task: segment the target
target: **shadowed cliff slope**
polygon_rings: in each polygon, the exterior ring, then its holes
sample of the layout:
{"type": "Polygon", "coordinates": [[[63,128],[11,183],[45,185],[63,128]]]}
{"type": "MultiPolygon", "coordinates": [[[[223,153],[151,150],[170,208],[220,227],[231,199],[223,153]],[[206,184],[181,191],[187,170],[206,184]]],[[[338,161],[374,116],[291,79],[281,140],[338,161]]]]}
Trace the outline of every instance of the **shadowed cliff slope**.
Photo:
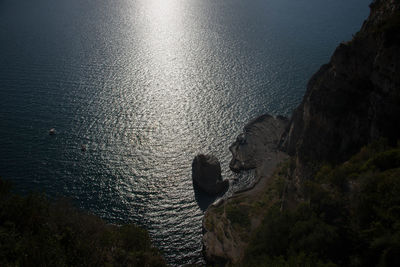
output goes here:
{"type": "MultiPolygon", "coordinates": [[[[206,260],[223,265],[258,266],[400,266],[400,236],[398,211],[400,206],[399,170],[400,166],[399,148],[400,126],[400,0],[375,0],[371,5],[371,13],[359,32],[348,42],[340,44],[332,56],[330,62],[322,67],[310,80],[303,101],[294,112],[290,121],[280,140],[279,148],[288,153],[292,157],[274,170],[268,169],[269,173],[257,169],[256,175],[260,180],[260,186],[243,194],[237,194],[218,205],[213,205],[207,210],[203,222],[204,233],[203,241],[206,260]]],[[[242,143],[239,137],[236,143],[242,143]]]]}
{"type": "Polygon", "coordinates": [[[53,201],[40,194],[33,194],[23,197],[10,192],[10,182],[0,179],[0,266],[167,266],[160,252],[152,244],[147,231],[133,224],[128,224],[121,226],[107,224],[98,217],[76,209],[68,202],[64,200],[53,201]]]}
{"type": "Polygon", "coordinates": [[[324,161],[341,162],[347,159],[364,145],[379,138],[386,137],[393,145],[400,135],[400,18],[400,2],[396,0],[376,0],[370,5],[371,11],[369,18],[365,21],[361,29],[350,42],[340,44],[334,53],[329,63],[322,66],[318,72],[310,79],[304,99],[300,105],[294,112],[289,125],[282,141],[281,147],[291,155],[296,155],[304,170],[310,167],[314,161],[324,161]]]}

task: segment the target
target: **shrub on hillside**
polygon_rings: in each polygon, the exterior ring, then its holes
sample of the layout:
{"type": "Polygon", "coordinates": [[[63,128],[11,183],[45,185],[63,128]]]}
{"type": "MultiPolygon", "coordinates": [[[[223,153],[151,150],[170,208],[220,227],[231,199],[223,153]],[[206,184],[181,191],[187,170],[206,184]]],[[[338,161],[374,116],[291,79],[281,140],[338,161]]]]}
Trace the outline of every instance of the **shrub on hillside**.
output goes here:
{"type": "Polygon", "coordinates": [[[152,246],[147,231],[134,225],[127,225],[119,226],[107,224],[98,217],[76,209],[68,201],[60,200],[52,203],[42,194],[31,194],[25,197],[18,196],[10,192],[10,182],[0,179],[0,266],[166,266],[165,262],[158,251],[152,246]]]}

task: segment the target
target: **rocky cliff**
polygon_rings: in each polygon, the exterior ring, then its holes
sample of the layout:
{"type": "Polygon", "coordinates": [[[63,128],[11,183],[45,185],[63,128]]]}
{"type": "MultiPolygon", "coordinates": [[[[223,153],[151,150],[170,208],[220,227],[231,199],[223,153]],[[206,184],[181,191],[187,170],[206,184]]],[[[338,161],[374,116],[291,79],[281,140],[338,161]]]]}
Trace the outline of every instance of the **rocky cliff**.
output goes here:
{"type": "Polygon", "coordinates": [[[249,241],[246,237],[255,231],[260,224],[263,216],[265,212],[252,204],[257,203],[261,203],[264,196],[264,190],[271,182],[270,177],[278,164],[287,158],[286,154],[278,150],[278,146],[280,138],[287,124],[287,119],[279,116],[275,117],[268,115],[263,115],[248,123],[243,129],[243,133],[239,135],[237,139],[230,147],[232,154],[232,160],[229,165],[232,171],[238,172],[242,170],[255,169],[256,180],[251,187],[237,192],[231,197],[225,200],[221,200],[216,204],[209,207],[206,212],[203,221],[203,250],[206,260],[217,265],[232,264],[237,264],[244,255],[244,251],[249,241]]]}
{"type": "MultiPolygon", "coordinates": [[[[279,148],[291,156],[291,160],[282,165],[273,176],[271,168],[257,168],[256,175],[260,182],[252,191],[235,195],[231,198],[208,209],[203,220],[204,235],[203,239],[205,258],[212,262],[235,264],[242,261],[250,240],[260,233],[258,226],[267,221],[264,216],[270,207],[278,206],[278,212],[268,220],[282,215],[284,210],[296,209],[298,203],[311,205],[308,197],[301,191],[304,187],[304,181],[311,178],[324,162],[335,165],[347,160],[364,146],[377,139],[385,138],[392,144],[398,143],[400,135],[400,0],[374,0],[370,6],[371,12],[361,29],[349,42],[340,44],[333,54],[329,63],[325,65],[310,79],[303,101],[294,112],[279,142],[279,148]]],[[[230,165],[234,172],[256,166],[247,151],[253,151],[245,147],[246,140],[240,135],[230,149],[234,157],[230,165]]],[[[331,194],[327,184],[319,185],[326,196],[331,194]]],[[[342,186],[347,189],[358,184],[352,182],[342,186]]],[[[264,158],[257,155],[258,160],[264,158]]],[[[345,198],[337,200],[345,202],[345,198]]],[[[287,223],[286,218],[281,223],[287,223]]],[[[325,210],[320,214],[327,214],[325,210]]]]}
{"type": "Polygon", "coordinates": [[[254,169],[262,166],[264,162],[269,161],[275,156],[281,136],[287,124],[287,118],[281,116],[275,117],[265,114],[249,122],[243,129],[243,133],[239,135],[234,143],[229,148],[232,154],[232,159],[229,165],[231,170],[235,172],[239,172],[242,170],[254,169]]]}
{"type": "Polygon", "coordinates": [[[371,11],[370,16],[363,24],[361,29],[350,42],[342,43],[337,48],[328,64],[322,66],[318,72],[310,79],[304,99],[300,105],[294,112],[281,144],[282,149],[291,155],[296,156],[303,170],[311,168],[314,161],[342,162],[347,159],[364,145],[376,139],[383,137],[394,143],[400,135],[400,18],[400,1],[394,0],[376,0],[370,5],[371,11]]]}

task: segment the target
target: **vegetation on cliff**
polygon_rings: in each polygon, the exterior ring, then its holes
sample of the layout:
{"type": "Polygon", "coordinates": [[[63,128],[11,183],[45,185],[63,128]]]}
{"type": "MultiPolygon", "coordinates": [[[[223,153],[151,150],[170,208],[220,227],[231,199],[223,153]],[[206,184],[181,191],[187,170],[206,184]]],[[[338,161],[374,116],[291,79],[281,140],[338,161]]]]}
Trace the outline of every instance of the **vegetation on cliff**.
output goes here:
{"type": "Polygon", "coordinates": [[[66,201],[59,200],[54,203],[50,202],[43,194],[33,194],[23,197],[10,192],[10,182],[0,179],[0,266],[165,266],[165,262],[158,251],[152,246],[147,231],[134,225],[127,225],[119,226],[107,224],[98,217],[85,213],[74,208],[66,201]]]}
{"type": "MultiPolygon", "coordinates": [[[[391,147],[381,140],[365,147],[348,161],[337,166],[323,165],[313,179],[303,184],[304,198],[291,207],[281,209],[285,194],[275,196],[281,199],[268,208],[263,220],[257,231],[253,234],[241,265],[251,266],[400,266],[400,146],[391,147]]],[[[290,184],[290,175],[281,175],[286,172],[282,172],[273,179],[286,179],[290,184]]]]}
{"type": "Polygon", "coordinates": [[[329,63],[322,66],[309,81],[303,101],[294,112],[286,129],[280,139],[278,148],[290,155],[291,159],[277,170],[274,175],[265,175],[266,168],[255,171],[266,185],[246,194],[236,194],[221,205],[207,209],[203,225],[205,230],[203,240],[207,259],[211,262],[244,266],[400,266],[400,148],[398,144],[400,135],[400,2],[396,0],[374,0],[370,6],[371,12],[361,29],[351,41],[340,44],[333,54],[329,63]]]}

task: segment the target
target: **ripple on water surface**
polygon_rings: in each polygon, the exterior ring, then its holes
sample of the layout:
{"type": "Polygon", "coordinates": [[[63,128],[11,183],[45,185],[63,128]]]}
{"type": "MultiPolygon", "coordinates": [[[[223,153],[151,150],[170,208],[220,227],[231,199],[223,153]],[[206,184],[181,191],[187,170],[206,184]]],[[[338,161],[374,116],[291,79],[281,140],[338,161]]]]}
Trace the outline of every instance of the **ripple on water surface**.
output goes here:
{"type": "Polygon", "coordinates": [[[17,191],[44,190],[51,196],[68,196],[82,207],[90,210],[111,222],[120,223],[135,222],[146,227],[171,264],[201,263],[201,221],[204,209],[213,199],[194,192],[191,179],[191,161],[197,153],[213,153],[221,160],[224,178],[231,179],[231,192],[251,182],[252,174],[234,175],[227,169],[230,158],[228,147],[248,120],[264,113],[288,115],[300,101],[308,79],[329,57],[338,42],[350,39],[366,16],[369,0],[327,1],[257,0],[253,1],[235,0],[121,0],[115,1],[97,0],[39,0],[35,1],[5,0],[0,2],[0,53],[0,176],[14,180],[17,191]],[[54,126],[58,134],[49,137],[48,130],[54,126]],[[84,153],[80,148],[83,143],[87,148],[84,153]]]}

